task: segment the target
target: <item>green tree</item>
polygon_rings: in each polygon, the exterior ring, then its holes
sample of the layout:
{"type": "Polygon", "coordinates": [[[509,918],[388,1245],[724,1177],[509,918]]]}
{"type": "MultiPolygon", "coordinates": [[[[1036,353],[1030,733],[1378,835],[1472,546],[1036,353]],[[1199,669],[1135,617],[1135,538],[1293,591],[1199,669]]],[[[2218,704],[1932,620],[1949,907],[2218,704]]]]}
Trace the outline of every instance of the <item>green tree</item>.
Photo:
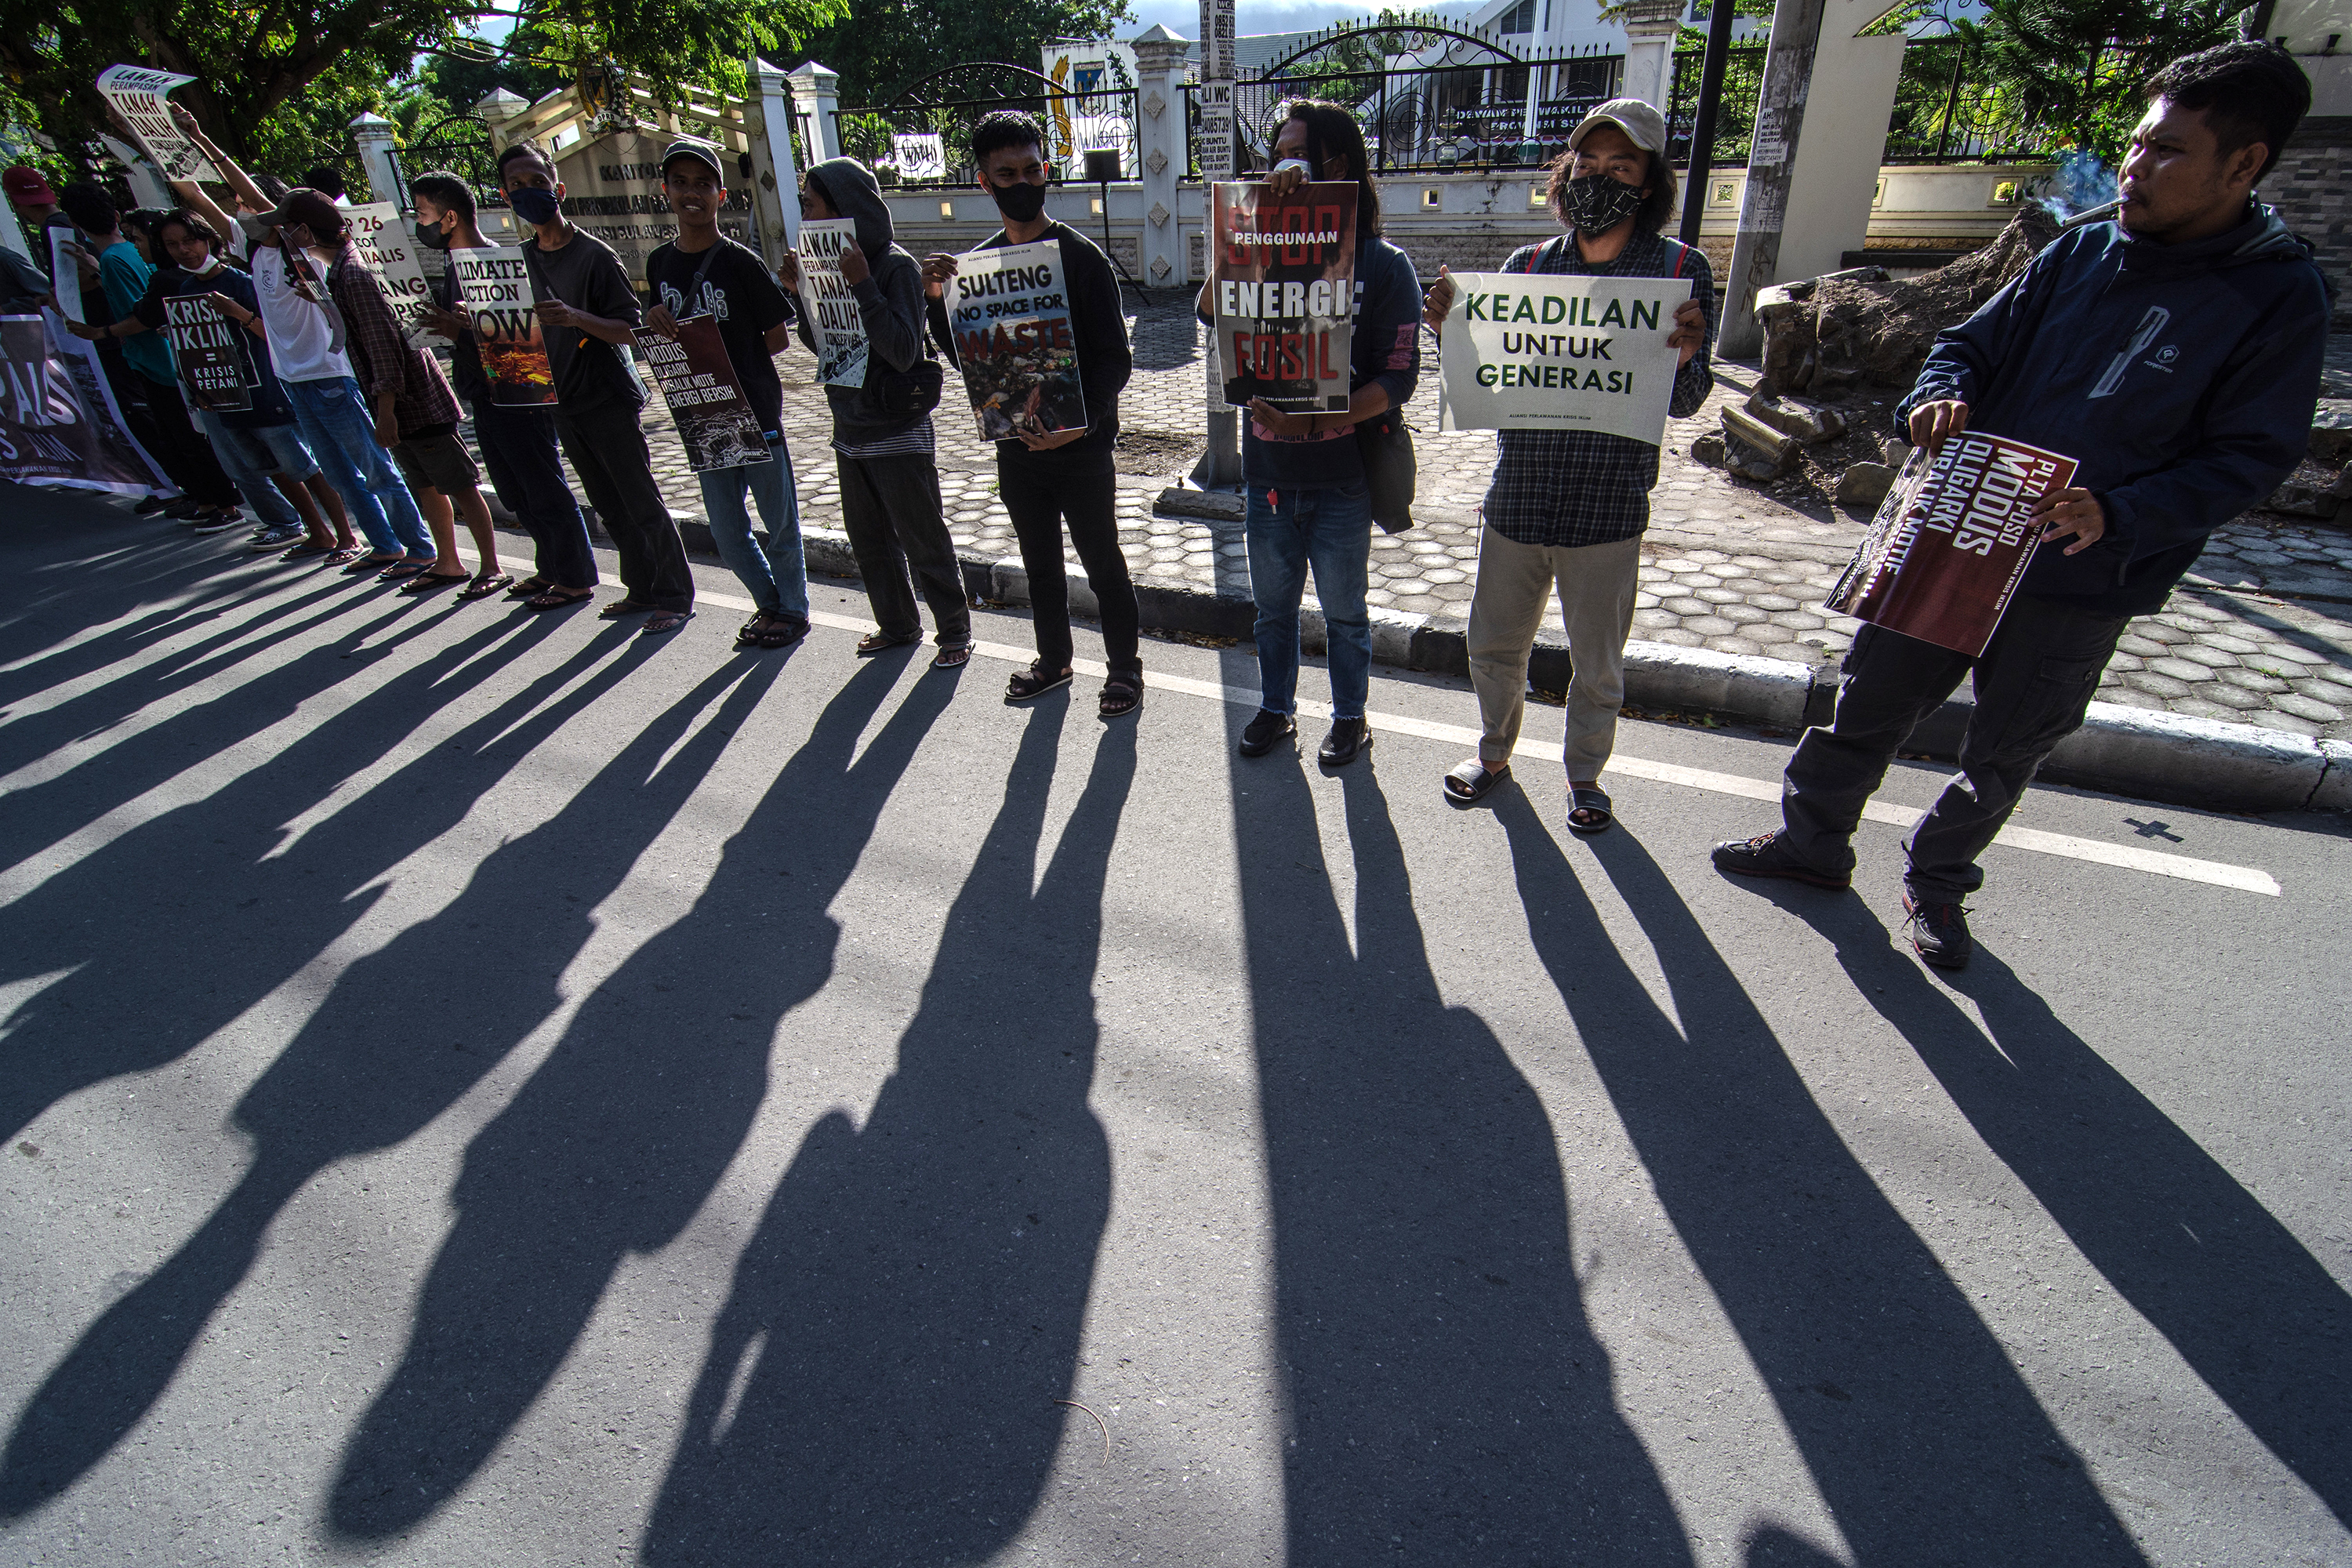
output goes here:
{"type": "Polygon", "coordinates": [[[940,4],[936,0],[850,0],[841,19],[807,39],[801,51],[841,74],[840,93],[845,107],[883,103],[907,84],[944,67],[961,63],[1003,61],[1037,68],[1042,45],[1055,37],[1106,38],[1117,26],[1134,20],[1126,0],[1004,0],[998,5],[940,4]]]}
{"type": "Polygon", "coordinates": [[[1970,49],[1978,128],[1995,141],[2030,142],[2055,136],[2113,163],[2119,159],[2142,112],[2140,88],[2150,74],[2170,60],[2234,37],[2242,0],[1990,0],[1982,22],[1956,18],[1952,27],[1970,49]]]}

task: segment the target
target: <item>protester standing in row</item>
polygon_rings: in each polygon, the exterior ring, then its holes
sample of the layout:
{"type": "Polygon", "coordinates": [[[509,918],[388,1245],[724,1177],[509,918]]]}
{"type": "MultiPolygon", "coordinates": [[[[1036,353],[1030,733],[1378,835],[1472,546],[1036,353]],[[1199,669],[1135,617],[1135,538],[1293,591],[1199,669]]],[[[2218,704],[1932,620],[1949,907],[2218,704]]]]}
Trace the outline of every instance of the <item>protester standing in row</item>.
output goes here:
{"type": "MultiPolygon", "coordinates": [[[[1327,631],[1334,723],[1318,752],[1325,766],[1346,765],[1371,742],[1365,716],[1371,652],[1368,600],[1371,499],[1356,436],[1356,424],[1407,402],[1415,388],[1423,294],[1411,258],[1382,237],[1379,198],[1361,129],[1344,107],[1304,99],[1288,104],[1273,150],[1277,162],[1265,183],[1276,201],[1309,180],[1354,182],[1358,186],[1349,407],[1341,413],[1287,414],[1260,398],[1250,406],[1244,444],[1245,520],[1261,680],[1261,710],[1245,726],[1238,747],[1244,756],[1259,756],[1297,731],[1294,715],[1299,659],[1299,610],[1310,563],[1327,631]]],[[[1197,301],[1201,318],[1212,322],[1213,283],[1204,283],[1197,301]]]]}
{"type": "Polygon", "coordinates": [[[1846,658],[1832,724],[1806,732],[1785,768],[1781,828],[1716,847],[1713,862],[1726,872],[1846,888],[1855,861],[1849,837],[1906,738],[1973,669],[1974,700],[1953,779],[1909,837],[1905,900],[1913,946],[1927,963],[1958,969],[1973,949],[1962,900],[1983,884],[1978,863],[2048,754],[2079,726],[2129,618],[2158,610],[2216,527],[2269,495],[2302,459],[2319,390],[2331,299],[2310,247],[2252,195],[2311,103],[2308,82],[2290,55],[2268,44],[2240,41],[2176,60],[2152,76],[2125,163],[2116,218],[2070,229],[1965,322],[1941,332],[1901,410],[1916,443],[1931,450],[1965,430],[2008,436],[2078,459],[2074,484],[2040,499],[2042,538],[1992,637],[1977,659],[1879,626],[1863,626],[1846,658]]]}
{"type": "Polygon", "coordinates": [[[643,314],[627,276],[613,249],[573,226],[561,210],[564,189],[548,155],[533,142],[521,142],[504,149],[498,163],[499,181],[519,218],[535,232],[522,246],[556,388],[556,424],[564,452],[619,556],[624,595],[598,612],[605,618],[646,615],[642,633],[654,637],[677,631],[693,613],[695,587],[681,540],[653,473],[640,419],[646,394],[628,349],[643,314]]]}
{"type": "MultiPolygon", "coordinates": [[[[1640,546],[1661,461],[1658,445],[1601,431],[1499,430],[1496,466],[1484,506],[1477,573],[1467,632],[1470,670],[1484,724],[1478,753],[1444,776],[1449,797],[1474,803],[1507,777],[1525,711],[1528,666],[1546,603],[1557,587],[1573,666],[1563,746],[1570,795],[1568,826],[1580,836],[1604,831],[1612,822],[1612,803],[1597,783],[1612,750],[1623,693],[1623,652],[1633,625],[1640,546]]],[[[1680,418],[1696,413],[1714,384],[1707,350],[1714,328],[1715,294],[1705,254],[1659,233],[1676,208],[1676,176],[1665,155],[1665,126],[1656,109],[1638,99],[1618,99],[1597,107],[1577,126],[1550,171],[1549,200],[1566,234],[1513,252],[1500,269],[1506,273],[1690,279],[1693,298],[1677,306],[1668,342],[1680,355],[1669,411],[1680,418]]],[[[1424,320],[1441,334],[1457,290],[1444,268],[1425,296],[1424,320]]]]}
{"type": "MultiPolygon", "coordinates": [[[[584,521],[563,472],[553,411],[544,405],[499,404],[480,359],[478,342],[463,310],[453,265],[430,280],[434,302],[426,313],[432,329],[451,341],[454,389],[471,410],[481,458],[497,495],[534,540],[534,570],[509,590],[509,597],[523,600],[532,610],[551,610],[592,600],[599,574],[584,521]]],[[[419,244],[443,252],[498,248],[478,229],[477,202],[467,181],[448,171],[435,171],[411,181],[419,244]]]]}
{"type": "MultiPolygon", "coordinates": [[[[1118,397],[1134,368],[1116,273],[1103,253],[1083,235],[1043,215],[1049,175],[1039,123],[1024,112],[998,110],[982,118],[972,131],[972,154],[983,186],[994,199],[1004,224],[974,251],[1055,240],[1060,252],[1060,276],[1074,337],[1086,412],[1085,428],[1046,435],[1023,434],[995,442],[1000,496],[1014,529],[1028,584],[1039,658],[1008,682],[1007,701],[1024,702],[1071,682],[1074,653],[1063,545],[1064,522],[1097,600],[1109,672],[1097,704],[1103,718],[1134,712],[1142,694],[1139,605],[1118,534],[1114,458],[1118,397]]],[[[952,361],[958,353],[943,300],[947,281],[957,275],[957,258],[941,253],[923,264],[932,334],[952,361]]]]}
{"type": "Polygon", "coordinates": [[[717,148],[707,142],[681,138],[666,149],[661,168],[665,195],[678,221],[678,237],[656,248],[647,258],[647,283],[656,301],[646,312],[646,330],[676,339],[680,320],[704,316],[713,321],[752,416],[761,426],[769,460],[702,470],[698,476],[708,523],[719,554],[754,599],[755,615],[738,633],[741,645],[773,648],[790,646],[805,637],[810,624],[804,554],[790,452],[782,429],[782,386],[772,358],[789,340],[793,313],[789,300],[758,254],[721,235],[718,220],[728,195],[717,148]],[[754,538],[744,500],[749,489],[766,529],[765,545],[754,538]]]}
{"type": "MultiPolygon", "coordinates": [[[[870,655],[921,640],[916,590],[929,604],[937,626],[936,668],[961,668],[971,657],[970,608],[940,498],[930,408],[937,401],[934,381],[926,402],[917,363],[926,360],[923,277],[913,257],[895,244],[892,218],[870,171],[854,159],[837,158],[816,164],[803,177],[802,213],[806,220],[853,219],[858,243],[843,250],[838,265],[852,291],[869,344],[863,386],[827,385],[845,528],[878,627],[857,643],[858,654],[870,655]]],[[[800,331],[813,353],[820,348],[796,257],[785,256],[782,281],[799,300],[800,331]]]]}

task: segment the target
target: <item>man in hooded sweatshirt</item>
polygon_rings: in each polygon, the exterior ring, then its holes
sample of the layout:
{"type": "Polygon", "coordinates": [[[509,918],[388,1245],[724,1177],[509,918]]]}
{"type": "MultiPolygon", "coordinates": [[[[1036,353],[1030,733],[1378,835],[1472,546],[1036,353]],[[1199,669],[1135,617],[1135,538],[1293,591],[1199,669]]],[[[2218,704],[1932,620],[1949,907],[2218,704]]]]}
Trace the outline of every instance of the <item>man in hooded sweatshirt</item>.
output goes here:
{"type": "Polygon", "coordinates": [[[2329,290],[2305,244],[2252,195],[2312,100],[2306,79],[2286,52],[2244,40],[2175,60],[2147,80],[2113,219],[2074,226],[1968,321],[1941,333],[1902,409],[1915,443],[1931,450],[1967,429],[2011,437],[2078,459],[2074,481],[2035,503],[2043,536],[1992,638],[1977,659],[1874,626],[1864,626],[1846,659],[1832,725],[1808,731],[1785,769],[1781,828],[1714,848],[1721,870],[1844,889],[1855,860],[1848,840],[1896,750],[1973,668],[1975,704],[1959,752],[1960,772],[1911,836],[1905,901],[1914,948],[1930,964],[1958,969],[1972,950],[1961,900],[1982,885],[1977,858],[1997,835],[2043,759],[2079,725],[2129,617],[2158,611],[2216,527],[2262,500],[2294,468],[2307,444],[2330,313],[2329,290]]]}
{"type": "MultiPolygon", "coordinates": [[[[852,290],[869,344],[865,384],[858,387],[828,385],[845,527],[878,626],[856,645],[862,656],[921,640],[916,590],[931,606],[939,647],[934,668],[959,668],[971,658],[970,609],[940,497],[929,405],[937,401],[938,380],[931,380],[929,399],[912,398],[920,412],[906,414],[917,363],[930,358],[925,341],[925,282],[912,255],[895,245],[892,220],[871,172],[852,158],[835,158],[814,165],[803,177],[800,202],[805,220],[854,219],[859,244],[840,256],[842,276],[852,290]]],[[[800,299],[803,284],[797,258],[786,255],[781,275],[785,287],[800,299]]],[[[818,350],[812,307],[800,300],[800,334],[813,353],[818,350]]]]}

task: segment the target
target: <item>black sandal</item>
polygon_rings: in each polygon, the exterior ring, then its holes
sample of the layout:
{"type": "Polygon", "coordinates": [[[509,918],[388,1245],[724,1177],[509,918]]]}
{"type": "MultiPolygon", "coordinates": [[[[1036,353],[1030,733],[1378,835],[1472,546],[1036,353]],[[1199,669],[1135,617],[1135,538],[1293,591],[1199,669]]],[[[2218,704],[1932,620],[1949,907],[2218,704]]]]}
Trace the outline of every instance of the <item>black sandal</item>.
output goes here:
{"type": "Polygon", "coordinates": [[[942,645],[931,664],[932,669],[950,670],[961,668],[969,663],[973,654],[973,646],[968,642],[961,645],[942,645]]]}
{"type": "Polygon", "coordinates": [[[914,645],[921,640],[920,630],[902,636],[893,636],[878,630],[861,637],[854,649],[858,657],[871,657],[898,647],[914,645]]]}
{"type": "Polygon", "coordinates": [[[1030,701],[1051,690],[1068,686],[1073,681],[1074,672],[1068,668],[1056,673],[1046,670],[1040,661],[1033,661],[1032,666],[1009,677],[1005,700],[1009,705],[1030,701]]]}
{"type": "Polygon", "coordinates": [[[1447,798],[1460,804],[1475,804],[1509,776],[1510,769],[1507,762],[1499,769],[1488,770],[1482,759],[1473,756],[1444,774],[1443,784],[1447,798]]]}
{"type": "Polygon", "coordinates": [[[428,572],[414,576],[397,590],[404,595],[418,596],[445,590],[453,585],[468,582],[468,574],[462,573],[450,574],[428,572]]]}
{"type": "Polygon", "coordinates": [[[523,607],[535,612],[542,612],[579,605],[594,599],[593,588],[569,590],[559,587],[548,587],[522,601],[523,607]]]}
{"type": "Polygon", "coordinates": [[[486,572],[477,573],[470,580],[468,586],[457,596],[461,601],[472,601],[481,599],[509,586],[512,582],[511,576],[504,572],[486,572]]]}
{"type": "Polygon", "coordinates": [[[1570,787],[1570,809],[1567,821],[1570,831],[1581,837],[1591,837],[1605,831],[1613,824],[1611,797],[1598,787],[1570,787]],[[1596,815],[1600,819],[1597,823],[1580,824],[1577,818],[1581,814],[1596,815]]]}
{"type": "Polygon", "coordinates": [[[1112,671],[1106,679],[1098,700],[1098,717],[1108,720],[1122,717],[1133,712],[1139,707],[1143,687],[1140,673],[1112,671]]]}
{"type": "Polygon", "coordinates": [[[556,586],[542,577],[533,575],[512,584],[507,591],[507,597],[513,599],[528,599],[551,591],[556,586]]]}
{"type": "Polygon", "coordinates": [[[600,618],[614,619],[635,615],[648,614],[654,611],[655,606],[648,603],[635,600],[625,595],[622,598],[610,602],[598,612],[600,618]]]}
{"type": "Polygon", "coordinates": [[[639,629],[640,637],[654,637],[672,634],[683,627],[692,616],[691,611],[660,610],[654,613],[639,629]]]}

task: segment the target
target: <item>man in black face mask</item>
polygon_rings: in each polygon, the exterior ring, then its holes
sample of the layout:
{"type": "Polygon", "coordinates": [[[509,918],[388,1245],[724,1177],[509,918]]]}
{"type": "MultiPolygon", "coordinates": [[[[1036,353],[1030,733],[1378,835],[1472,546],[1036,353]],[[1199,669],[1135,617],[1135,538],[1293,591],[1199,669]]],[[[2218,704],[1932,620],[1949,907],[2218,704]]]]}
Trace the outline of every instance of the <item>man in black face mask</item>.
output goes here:
{"type": "MultiPolygon", "coordinates": [[[[1132,358],[1117,278],[1108,258],[1084,235],[1044,215],[1049,168],[1044,160],[1044,134],[1037,121],[1026,113],[998,110],[976,124],[972,141],[974,164],[1004,220],[1003,228],[973,248],[986,250],[1053,239],[1059,243],[1061,278],[1069,305],[1087,418],[1086,429],[1045,435],[1021,434],[997,441],[1001,497],[1013,525],[1029,584],[1039,658],[1009,678],[1007,701],[1025,702],[1072,680],[1074,653],[1062,542],[1064,522],[1098,603],[1109,672],[1098,702],[1103,718],[1124,716],[1138,708],[1142,692],[1138,602],[1118,538],[1113,447],[1118,428],[1118,397],[1132,374],[1132,358]]],[[[945,285],[958,271],[957,257],[938,253],[923,263],[932,337],[953,357],[956,352],[944,301],[945,285]]]]}
{"type": "MultiPolygon", "coordinates": [[[[1623,647],[1631,629],[1642,535],[1660,464],[1657,445],[1592,430],[1499,430],[1498,462],[1485,505],[1478,572],[1467,634],[1470,666],[1484,725],[1479,752],[1445,775],[1447,795],[1465,804],[1478,800],[1506,777],[1524,713],[1527,668],[1546,601],[1556,584],[1571,650],[1574,676],[1568,703],[1565,751],[1570,795],[1570,829],[1582,836],[1604,831],[1612,822],[1611,798],[1598,787],[1598,774],[1611,753],[1623,689],[1623,647]]],[[[1715,325],[1716,299],[1706,258],[1657,232],[1675,208],[1676,181],[1664,155],[1664,125],[1657,110],[1637,99],[1604,102],[1578,125],[1550,172],[1550,200],[1568,234],[1514,252],[1500,270],[1582,276],[1691,279],[1693,297],[1678,307],[1667,341],[1681,355],[1669,408],[1679,418],[1696,412],[1714,384],[1707,353],[1715,325]]],[[[1441,334],[1456,289],[1444,268],[1424,297],[1424,321],[1441,334]]]]}

